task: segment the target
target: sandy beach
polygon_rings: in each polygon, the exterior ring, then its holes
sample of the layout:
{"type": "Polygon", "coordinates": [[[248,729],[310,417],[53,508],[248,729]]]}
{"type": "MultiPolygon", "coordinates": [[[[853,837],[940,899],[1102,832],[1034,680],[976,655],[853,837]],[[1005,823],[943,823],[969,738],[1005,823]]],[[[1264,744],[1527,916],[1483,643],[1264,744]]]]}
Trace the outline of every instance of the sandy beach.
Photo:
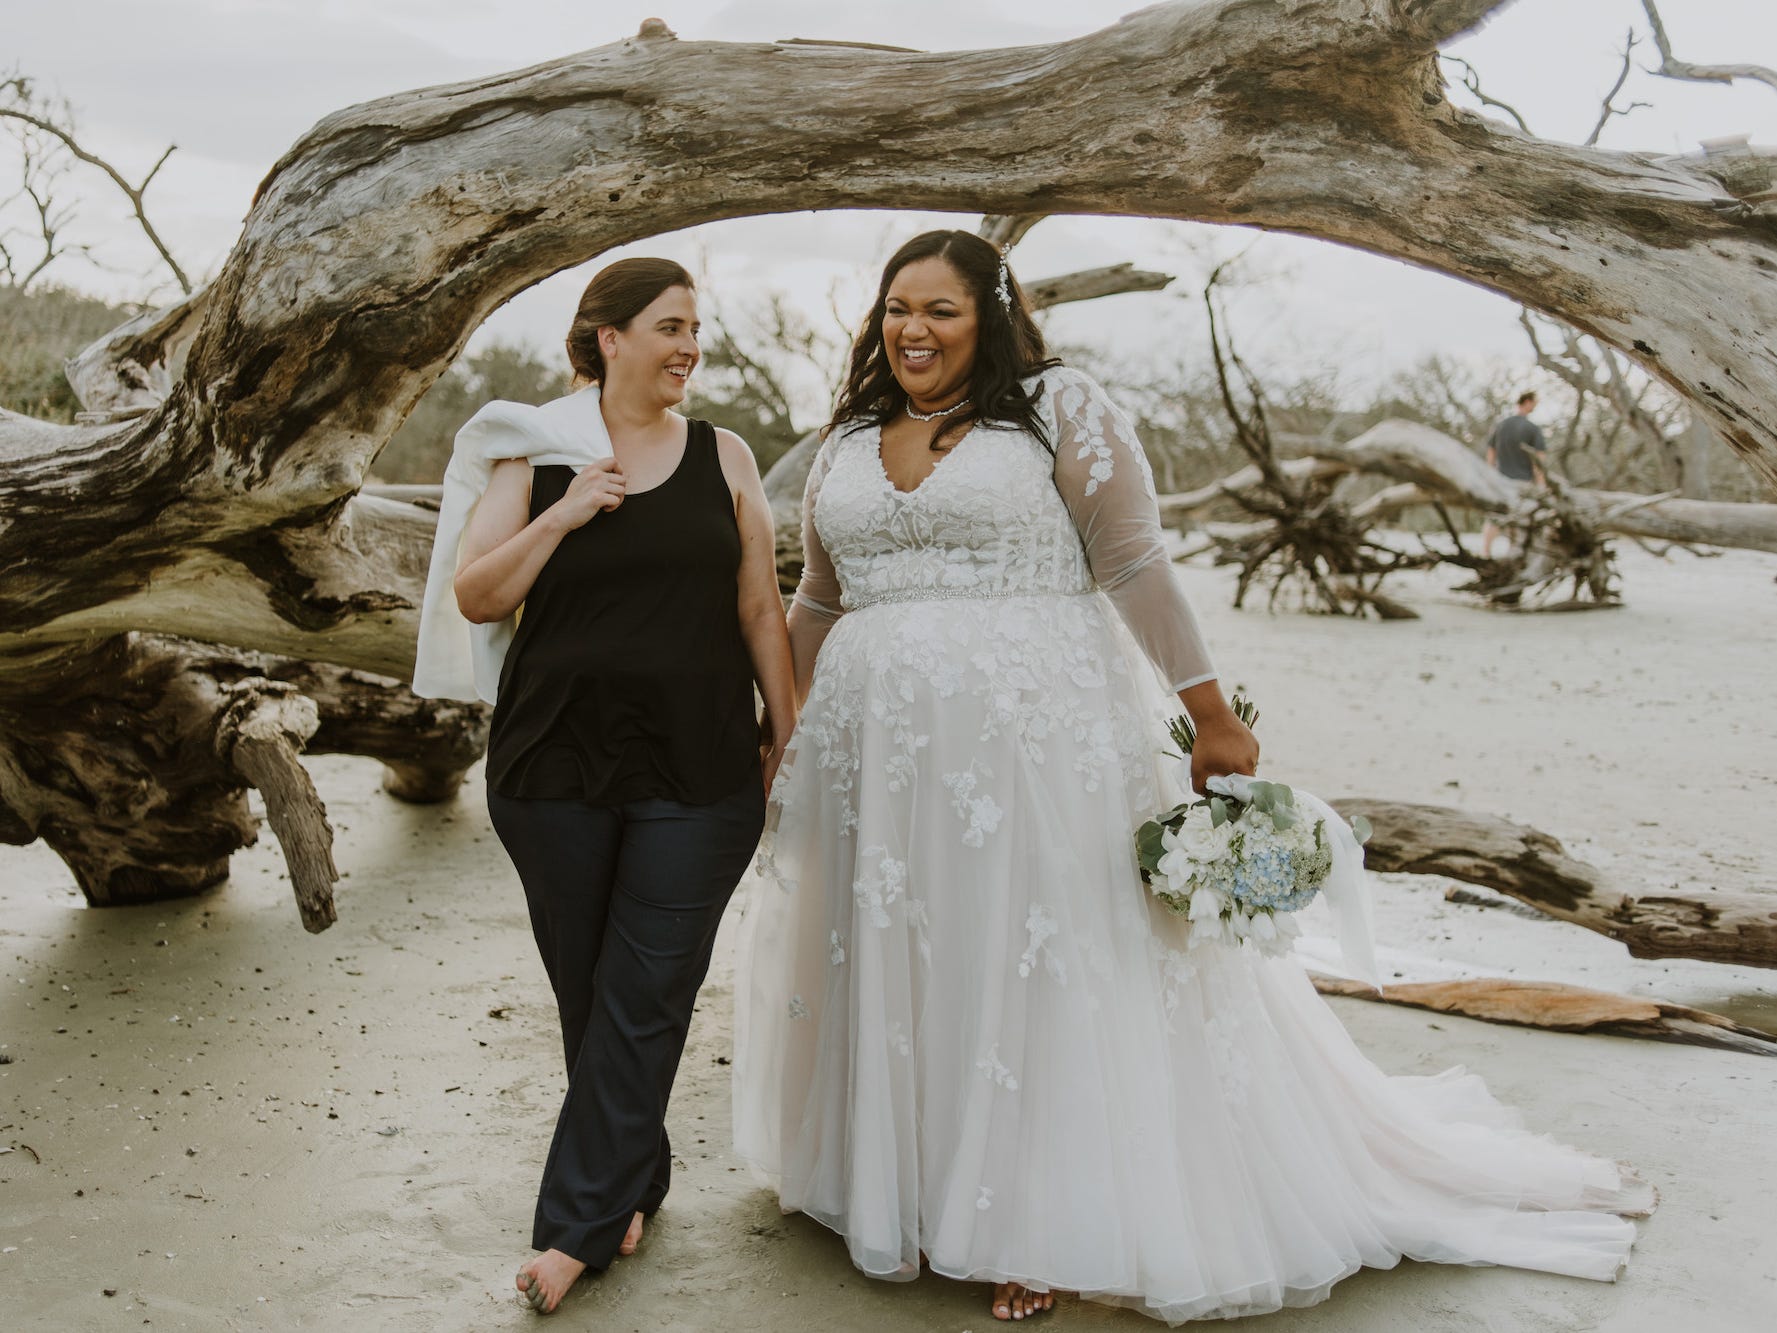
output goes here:
{"type": "MultiPolygon", "coordinates": [[[[563,1083],[554,1013],[515,877],[487,823],[478,772],[452,804],[408,807],[382,794],[373,761],[321,757],[310,764],[337,830],[339,924],[319,937],[302,932],[271,834],[235,859],[231,881],[202,898],[138,909],[87,910],[61,862],[43,846],[0,848],[0,994],[0,1328],[28,1330],[217,1329],[518,1330],[538,1318],[513,1304],[512,1271],[526,1254],[534,1190],[563,1083]]],[[[1660,560],[1632,547],[1622,552],[1625,609],[1547,617],[1488,613],[1447,591],[1448,573],[1407,577],[1394,586],[1424,619],[1383,624],[1229,609],[1233,574],[1196,565],[1181,570],[1225,675],[1259,700],[1267,774],[1329,796],[1373,796],[1452,805],[1536,824],[1634,891],[1770,891],[1777,766],[1777,558],[1744,552],[1660,560]]],[[[1777,1292],[1777,1060],[1636,1040],[1533,1032],[1343,999],[1334,1008],[1379,1065],[1406,1074],[1467,1065],[1538,1129],[1634,1164],[1663,1194],[1624,1277],[1613,1286],[1509,1270],[1412,1265],[1351,1278],[1323,1306],[1246,1321],[1255,1333],[1506,1333],[1513,1330],[1730,1333],[1767,1328],[1777,1292]]],[[[737,894],[682,1067],[669,1125],[679,1157],[674,1189],[636,1255],[574,1290],[550,1328],[617,1330],[986,1330],[987,1291],[927,1276],[907,1285],[864,1280],[831,1234],[778,1208],[729,1152],[728,1081],[733,926],[755,884],[737,894]]],[[[1477,974],[1552,979],[1683,1002],[1777,1031],[1777,972],[1629,959],[1619,945],[1574,927],[1443,901],[1444,880],[1385,876],[1377,886],[1384,971],[1412,980],[1477,974]]],[[[1042,1326],[1134,1333],[1163,1325],[1066,1298],[1042,1326]]]]}

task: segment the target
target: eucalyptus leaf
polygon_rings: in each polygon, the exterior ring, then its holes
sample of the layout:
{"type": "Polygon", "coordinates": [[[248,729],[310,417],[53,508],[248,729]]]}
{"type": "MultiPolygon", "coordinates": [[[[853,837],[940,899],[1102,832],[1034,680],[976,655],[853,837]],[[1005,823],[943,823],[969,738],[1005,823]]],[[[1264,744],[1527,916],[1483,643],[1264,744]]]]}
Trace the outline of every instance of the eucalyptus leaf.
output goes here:
{"type": "Polygon", "coordinates": [[[1156,821],[1149,821],[1141,826],[1136,836],[1138,860],[1143,870],[1151,874],[1157,870],[1158,863],[1165,850],[1162,839],[1164,830],[1163,823],[1156,821]]]}
{"type": "Polygon", "coordinates": [[[1351,822],[1352,833],[1360,845],[1367,843],[1372,835],[1373,830],[1370,821],[1361,814],[1353,815],[1351,822]]]}

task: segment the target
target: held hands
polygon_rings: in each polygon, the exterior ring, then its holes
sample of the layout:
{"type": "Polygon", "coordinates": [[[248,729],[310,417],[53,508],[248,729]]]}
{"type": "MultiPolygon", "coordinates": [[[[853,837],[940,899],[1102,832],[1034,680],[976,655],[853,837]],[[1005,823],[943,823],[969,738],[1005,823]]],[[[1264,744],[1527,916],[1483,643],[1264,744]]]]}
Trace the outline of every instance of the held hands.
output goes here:
{"type": "Polygon", "coordinates": [[[764,788],[768,798],[786,751],[786,742],[777,742],[761,746],[762,767],[764,788]]]}
{"type": "Polygon", "coordinates": [[[794,728],[793,720],[789,728],[780,729],[766,710],[759,719],[759,746],[765,791],[768,797],[779,769],[784,758],[789,740],[794,728]]]}
{"type": "Polygon", "coordinates": [[[561,499],[552,508],[567,528],[579,528],[599,513],[617,508],[624,499],[626,487],[625,477],[616,459],[612,457],[599,460],[587,466],[575,475],[561,499]]]}

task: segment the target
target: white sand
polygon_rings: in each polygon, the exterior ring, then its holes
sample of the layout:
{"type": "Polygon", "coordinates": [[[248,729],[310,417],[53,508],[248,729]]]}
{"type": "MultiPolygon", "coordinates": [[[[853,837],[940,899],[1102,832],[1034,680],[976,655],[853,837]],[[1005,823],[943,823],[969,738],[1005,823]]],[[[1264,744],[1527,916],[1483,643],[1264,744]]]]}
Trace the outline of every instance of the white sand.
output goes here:
{"type": "MultiPolygon", "coordinates": [[[[5,948],[0,1053],[0,1229],[0,1329],[521,1329],[537,1318],[509,1304],[511,1271],[525,1254],[535,1182],[562,1086],[553,1009],[513,875],[486,823],[478,783],[445,808],[409,808],[381,794],[371,762],[321,758],[312,764],[338,830],[340,924],[318,938],[301,932],[269,833],[211,896],[145,909],[86,911],[58,859],[41,847],[0,849],[5,948]]],[[[1441,576],[1400,582],[1423,621],[1382,625],[1228,610],[1228,571],[1185,571],[1221,663],[1261,701],[1267,772],[1321,792],[1442,802],[1534,822],[1635,888],[1767,890],[1777,792],[1777,713],[1769,701],[1777,650],[1777,559],[1741,553],[1660,563],[1632,549],[1624,554],[1627,610],[1574,616],[1489,615],[1441,591],[1441,576]]],[[[1748,1330],[1770,1328],[1777,1221],[1777,1060],[1643,1042],[1528,1032],[1347,1000],[1336,1008],[1379,1064],[1402,1073],[1468,1064],[1535,1126],[1636,1164],[1665,1195],[1623,1280],[1611,1286],[1505,1270],[1409,1266],[1350,1279],[1323,1306],[1247,1322],[1269,1333],[1505,1333],[1509,1330],[1748,1330]]],[[[841,1243],[808,1221],[784,1217],[728,1155],[727,1068],[731,963],[724,952],[704,996],[671,1115],[682,1169],[639,1255],[575,1291],[552,1326],[617,1330],[986,1330],[985,1291],[928,1277],[908,1286],[870,1282],[849,1269],[841,1243]]],[[[1392,879],[1379,886],[1385,962],[1409,978],[1510,972],[1683,1000],[1777,1029],[1777,972],[1629,960],[1619,946],[1580,930],[1442,902],[1443,881],[1392,879]]],[[[1161,1327],[1139,1316],[1068,1301],[1042,1324],[1054,1329],[1161,1327]]]]}

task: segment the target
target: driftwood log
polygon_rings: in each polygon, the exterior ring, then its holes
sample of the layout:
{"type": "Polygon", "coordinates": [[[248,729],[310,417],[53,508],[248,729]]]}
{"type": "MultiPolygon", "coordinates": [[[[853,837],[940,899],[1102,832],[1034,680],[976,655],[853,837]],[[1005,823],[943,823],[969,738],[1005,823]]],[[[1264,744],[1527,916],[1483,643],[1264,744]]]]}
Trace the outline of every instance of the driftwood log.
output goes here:
{"type": "Polygon", "coordinates": [[[277,659],[154,636],[121,635],[102,638],[84,652],[47,654],[34,670],[15,664],[0,682],[0,840],[23,845],[40,836],[62,856],[87,900],[95,905],[127,904],[195,894],[225,879],[230,853],[257,840],[246,789],[258,788],[286,858],[304,926],[317,931],[333,921],[331,834],[321,802],[296,756],[301,752],[365,754],[385,761],[384,787],[405,800],[432,801],[451,795],[485,746],[487,710],[479,705],[417,698],[400,681],[323,664],[277,659]]]}
{"type": "MultiPolygon", "coordinates": [[[[1777,324],[1777,231],[1768,204],[1777,158],[1759,149],[1680,157],[1602,151],[1544,141],[1450,104],[1434,54],[1505,0],[1215,0],[1157,5],[1076,42],[933,55],[826,45],[680,42],[656,22],[636,38],[503,76],[394,96],[329,115],[270,169],[214,282],[81,360],[76,384],[93,419],[69,427],[0,414],[0,823],[10,838],[45,836],[64,857],[100,860],[139,897],[181,892],[219,871],[244,819],[220,798],[197,815],[173,798],[189,781],[151,723],[147,680],[204,697],[167,635],[407,678],[433,517],[417,507],[357,495],[374,455],[491,310],[546,275],[629,242],[696,223],[779,211],[860,207],[1147,215],[1280,229],[1363,248],[1485,285],[1612,344],[1693,403],[1762,476],[1777,480],[1777,352],[1763,333],[1777,324]],[[103,746],[63,697],[111,720],[103,746]]],[[[219,715],[187,735],[214,750],[219,715]]]]}
{"type": "MultiPolygon", "coordinates": [[[[1523,504],[1532,484],[1506,479],[1458,441],[1422,423],[1391,418],[1342,445],[1316,443],[1314,453],[1278,465],[1292,478],[1329,477],[1361,472],[1389,478],[1399,485],[1374,497],[1360,513],[1371,522],[1381,522],[1415,504],[1446,503],[1504,516],[1523,504]]],[[[1777,504],[1706,501],[1569,487],[1568,494],[1584,518],[1601,534],[1765,551],[1777,553],[1777,504]]],[[[1198,490],[1159,497],[1163,521],[1175,524],[1227,496],[1254,491],[1264,480],[1257,468],[1248,466],[1198,490]]]]}
{"type": "Polygon", "coordinates": [[[1601,871],[1566,854],[1559,841],[1544,832],[1494,816],[1477,815],[1444,807],[1362,799],[1344,799],[1332,803],[1347,820],[1362,814],[1374,831],[1366,847],[1366,865],[1373,871],[1439,875],[1486,887],[1533,906],[1552,917],[1587,928],[1621,942],[1635,958],[1684,958],[1757,967],[1777,967],[1777,894],[1718,891],[1691,896],[1672,894],[1633,895],[1610,887],[1601,871]]]}
{"type": "MultiPolygon", "coordinates": [[[[1253,551],[1338,549],[1351,561],[1374,544],[1366,534],[1414,506],[1481,510],[1518,536],[1504,557],[1488,559],[1469,552],[1452,526],[1448,550],[1424,542],[1424,555],[1399,560],[1402,568],[1441,561],[1469,568],[1475,577],[1458,591],[1477,592],[1495,604],[1511,606],[1569,585],[1570,600],[1542,606],[1548,610],[1617,605],[1615,563],[1609,539],[1616,536],[1777,552],[1777,504],[1719,502],[1578,488],[1552,476],[1546,488],[1506,479],[1461,443],[1429,426],[1388,419],[1341,446],[1320,440],[1308,442],[1309,454],[1265,466],[1249,465],[1194,491],[1159,497],[1163,520],[1178,524],[1225,499],[1259,522],[1195,526],[1208,543],[1223,560],[1248,560],[1253,551]],[[1360,475],[1382,476],[1396,483],[1350,507],[1340,499],[1339,482],[1360,475]],[[1311,505],[1290,502],[1301,495],[1317,500],[1311,505]]],[[[1378,576],[1391,572],[1385,562],[1371,561],[1378,576]]]]}
{"type": "Polygon", "coordinates": [[[1777,1035],[1743,1025],[1717,1014],[1667,1002],[1613,994],[1558,983],[1491,978],[1391,985],[1378,992],[1361,982],[1312,973],[1313,984],[1323,994],[1378,1001],[1493,1022],[1562,1032],[1614,1035],[1705,1046],[1767,1056],[1777,1056],[1777,1035]]]}

